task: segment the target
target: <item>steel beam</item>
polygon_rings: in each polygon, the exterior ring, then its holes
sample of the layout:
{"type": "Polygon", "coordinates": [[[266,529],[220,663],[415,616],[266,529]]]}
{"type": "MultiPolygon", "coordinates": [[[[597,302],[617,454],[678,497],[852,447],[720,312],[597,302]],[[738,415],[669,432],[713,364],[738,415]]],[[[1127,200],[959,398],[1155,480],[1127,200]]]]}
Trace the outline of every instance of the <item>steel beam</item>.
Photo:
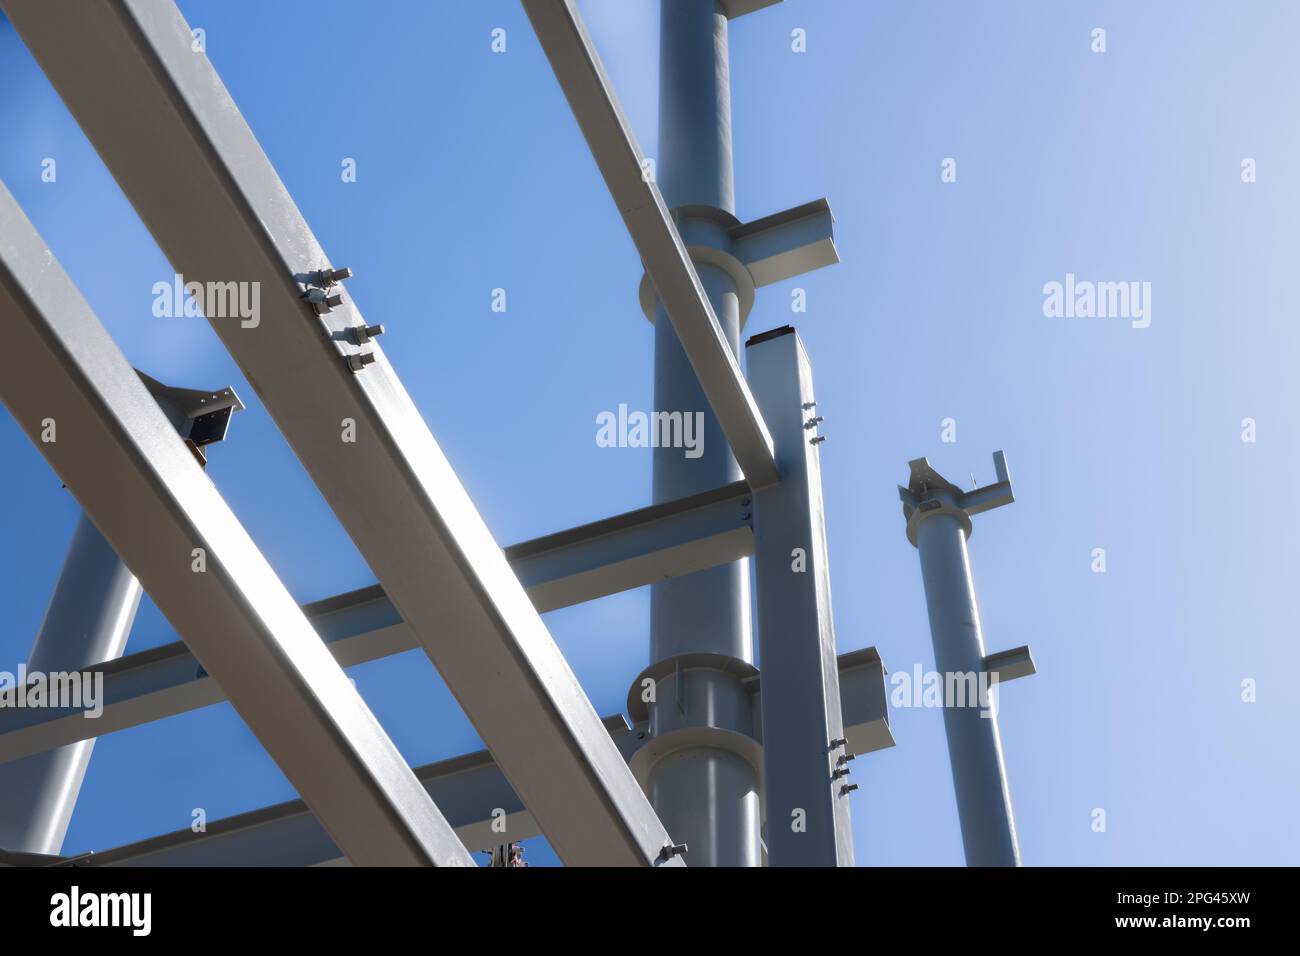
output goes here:
{"type": "MultiPolygon", "coordinates": [[[[679,500],[644,508],[507,547],[504,553],[539,611],[547,611],[748,557],[753,551],[748,486],[741,482],[679,500]]],[[[83,710],[0,708],[0,764],[64,745],[110,733],[221,702],[226,696],[181,641],[87,667],[103,675],[102,713],[93,720],[82,719],[83,710]]],[[[349,667],[421,646],[381,587],[376,585],[304,605],[302,611],[341,666],[349,667]]]]}
{"type": "Polygon", "coordinates": [[[754,494],[759,654],[763,672],[762,715],[768,860],[771,866],[852,866],[854,859],[849,801],[852,752],[848,748],[841,712],[817,429],[811,366],[797,332],[789,325],[751,338],[746,345],[750,380],[764,417],[773,430],[783,482],[754,494]]]}
{"type": "Polygon", "coordinates": [[[6,189],[0,184],[0,331],[13,358],[0,380],[0,398],[173,625],[230,695],[232,704],[347,856],[360,865],[470,864],[472,860],[415,779],[413,774],[159,407],[6,189]]]}
{"type": "MultiPolygon", "coordinates": [[[[294,800],[208,823],[204,833],[181,830],[100,852],[26,862],[30,864],[116,867],[221,866],[319,866],[347,862],[302,800],[294,800]]],[[[504,840],[521,841],[542,834],[535,820],[518,798],[486,750],[414,768],[414,774],[467,847],[484,850],[504,840]]],[[[621,716],[604,720],[614,745],[630,756],[641,743],[621,716]]]]}
{"type": "Polygon", "coordinates": [[[354,303],[334,282],[338,276],[204,53],[194,51],[190,28],[171,0],[2,0],[0,4],[168,258],[186,282],[249,282],[260,288],[260,318],[254,323],[207,317],[511,782],[539,822],[560,858],[569,864],[655,865],[670,840],[507,562],[354,303]],[[357,440],[340,440],[345,421],[357,440]]]}
{"type": "Polygon", "coordinates": [[[747,481],[756,489],[781,480],[773,454],[772,440],[709,298],[653,176],[646,176],[645,157],[621,109],[573,0],[523,0],[523,5],[644,264],[647,273],[747,481]]]}
{"type": "MultiPolygon", "coordinates": [[[[208,823],[206,830],[199,834],[186,829],[99,852],[70,857],[0,852],[0,866],[313,866],[339,863],[339,851],[302,801],[291,801],[208,823]]],[[[418,767],[413,771],[466,846],[485,849],[503,840],[522,841],[542,834],[538,824],[516,796],[486,750],[418,767]]],[[[883,665],[874,647],[842,654],[838,660],[846,737],[859,756],[895,745],[888,723],[888,704],[883,665]]],[[[615,714],[602,721],[618,751],[630,762],[646,743],[646,725],[642,722],[630,728],[624,716],[615,714]]],[[[744,683],[756,710],[761,708],[761,681],[757,675],[744,683]]]]}

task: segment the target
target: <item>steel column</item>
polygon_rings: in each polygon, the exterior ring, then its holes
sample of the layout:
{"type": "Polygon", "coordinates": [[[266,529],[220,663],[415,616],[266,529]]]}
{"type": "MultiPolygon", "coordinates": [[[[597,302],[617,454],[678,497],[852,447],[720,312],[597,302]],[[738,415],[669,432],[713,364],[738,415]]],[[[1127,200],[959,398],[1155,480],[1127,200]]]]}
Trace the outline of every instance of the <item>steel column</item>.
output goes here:
{"type": "MultiPolygon", "coordinates": [[[[141,586],[86,515],[80,515],[69,549],[40,629],[26,661],[28,672],[76,672],[122,656],[142,595],[141,586]]],[[[61,850],[95,741],[93,737],[47,752],[33,755],[0,767],[0,848],[53,855],[61,850]]]]}
{"type": "Polygon", "coordinates": [[[998,454],[999,485],[967,494],[935,472],[923,458],[912,462],[909,488],[901,489],[908,537],[918,550],[938,674],[944,677],[945,695],[943,715],[966,862],[970,866],[1020,866],[1020,854],[997,719],[995,689],[970,700],[969,684],[987,678],[986,651],[966,545],[972,527],[969,514],[1013,500],[1003,458],[998,454]],[[948,697],[948,687],[964,687],[961,694],[948,697]],[[969,507],[968,497],[979,499],[975,508],[969,507]]]}
{"type": "Polygon", "coordinates": [[[0,331],[15,358],[0,378],[0,398],[105,536],[227,693],[236,709],[341,848],[356,864],[472,865],[472,861],[395,748],[157,404],[6,189],[0,183],[0,331]],[[55,441],[39,440],[48,421],[56,423],[55,441]]]}
{"type": "MultiPolygon", "coordinates": [[[[736,562],[652,586],[650,660],[659,670],[656,702],[650,707],[652,736],[660,737],[664,753],[647,768],[646,777],[652,801],[675,840],[689,844],[691,865],[760,866],[760,771],[742,739],[758,737],[743,685],[744,670],[731,662],[753,666],[748,564],[736,562]]],[[[661,5],[659,175],[666,204],[682,211],[675,217],[684,242],[729,249],[729,240],[717,217],[734,215],[726,14],[718,4],[666,1],[661,5]]],[[[663,301],[656,305],[654,398],[656,411],[704,417],[703,455],[690,460],[680,448],[657,447],[653,457],[653,500],[664,501],[739,478],[741,472],[663,301]]],[[[738,355],[742,315],[736,280],[725,269],[696,260],[699,278],[732,355],[738,355]]]]}
{"type": "Polygon", "coordinates": [[[841,711],[815,406],[811,367],[798,334],[789,326],[751,338],[747,344],[747,368],[752,389],[772,433],[783,480],[779,485],[755,493],[754,504],[759,651],[762,668],[762,714],[768,861],[771,866],[853,866],[854,856],[849,809],[849,766],[855,755],[848,748],[841,711]]]}

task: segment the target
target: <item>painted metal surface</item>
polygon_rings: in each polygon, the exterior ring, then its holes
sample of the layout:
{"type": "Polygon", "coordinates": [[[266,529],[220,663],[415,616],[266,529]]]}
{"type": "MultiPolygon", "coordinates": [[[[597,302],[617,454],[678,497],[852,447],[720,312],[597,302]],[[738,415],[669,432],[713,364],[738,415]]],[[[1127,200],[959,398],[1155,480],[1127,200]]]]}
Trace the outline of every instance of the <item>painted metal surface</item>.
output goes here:
{"type": "Polygon", "coordinates": [[[0,186],[0,333],[22,361],[12,363],[0,381],[0,399],[205,666],[221,682],[238,712],[351,861],[382,865],[468,864],[472,861],[395,748],[157,404],[6,189],[0,186]],[[55,424],[55,441],[42,440],[49,422],[55,424]]]}
{"type": "Polygon", "coordinates": [[[747,345],[747,363],[752,388],[774,436],[783,482],[755,494],[756,575],[760,659],[763,671],[762,712],[768,859],[771,866],[853,866],[854,858],[849,800],[853,754],[848,747],[842,719],[821,477],[816,405],[811,367],[796,330],[786,327],[752,338],[747,345]]]}
{"type": "MultiPolygon", "coordinates": [[[[968,866],[1019,866],[1021,860],[997,717],[996,686],[987,693],[980,691],[980,680],[988,673],[986,653],[967,547],[971,526],[970,515],[1013,501],[1013,496],[1004,456],[995,454],[998,483],[967,493],[940,476],[924,458],[911,461],[909,487],[900,489],[909,538],[918,550],[934,649],[936,670],[945,680],[944,722],[965,855],[968,866]]],[[[1028,648],[1016,649],[1009,664],[1024,673],[1028,648]]]]}
{"type": "Polygon", "coordinates": [[[189,26],[170,0],[112,0],[87,6],[74,0],[3,0],[5,12],[179,274],[189,281],[259,283],[261,314],[257,323],[207,317],[470,719],[562,860],[570,864],[657,866],[668,836],[377,342],[357,332],[369,327],[346,291],[332,281],[332,266],[204,53],[194,50],[189,26]],[[340,432],[350,422],[357,440],[345,443],[340,432]]]}

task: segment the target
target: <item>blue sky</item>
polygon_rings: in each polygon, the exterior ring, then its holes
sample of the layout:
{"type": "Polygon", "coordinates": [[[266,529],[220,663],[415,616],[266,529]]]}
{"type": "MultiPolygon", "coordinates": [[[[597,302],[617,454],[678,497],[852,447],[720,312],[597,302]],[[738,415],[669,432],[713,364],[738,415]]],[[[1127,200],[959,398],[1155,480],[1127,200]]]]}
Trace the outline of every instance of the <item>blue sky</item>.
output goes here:
{"type": "MultiPolygon", "coordinates": [[[[1033,865],[1297,863],[1294,676],[1300,668],[1293,595],[1297,567],[1281,480],[1300,473],[1294,284],[1300,101],[1292,41],[1300,11],[1288,2],[786,2],[731,24],[737,214],[749,220],[825,195],[835,213],[841,264],[761,291],[745,332],[795,323],[809,349],[825,421],[822,454],[839,650],[875,645],[892,672],[933,663],[916,555],[906,540],[895,487],[921,454],[955,482],[992,481],[991,451],[1007,451],[1017,503],[977,519],[970,547],[989,651],[1030,643],[1040,674],[1003,688],[1000,724],[1025,862],[1033,865]],[[1043,316],[1043,286],[1070,273],[1087,280],[1151,282],[1151,323],[1043,316]],[[808,313],[790,314],[792,287],[807,290],[808,313]],[[957,182],[940,182],[941,162],[956,159],[957,182]],[[806,30],[807,53],[790,51],[793,29],[806,30]],[[956,443],[940,441],[943,419],[956,419],[956,443]],[[1257,681],[1257,702],[1241,701],[1242,680],[1257,681]],[[1241,182],[1244,158],[1256,160],[1257,182],[1241,182]],[[1092,572],[1093,549],[1106,549],[1106,573],[1092,572]],[[1106,810],[1107,832],[1092,831],[1093,808],[1106,810]],[[1242,419],[1256,420],[1257,441],[1242,441],[1242,419]],[[1091,50],[1096,27],[1106,29],[1106,52],[1091,50]]],[[[189,22],[206,30],[208,54],[332,260],[355,270],[349,288],[369,320],[386,324],[385,349],[501,545],[648,504],[650,451],[597,447],[595,416],[604,409],[652,407],[652,331],[636,306],[639,260],[517,2],[180,2],[189,22]],[[492,28],[507,30],[507,53],[490,53],[492,28]],[[495,287],[507,289],[507,313],[490,311],[495,287]],[[340,181],[343,158],[356,159],[357,182],[340,181]]],[[[152,284],[174,273],[10,27],[0,24],[0,174],[133,363],[171,385],[235,388],[249,406],[211,456],[210,474],[294,595],[307,602],[374,580],[206,322],[152,317],[152,284]],[[57,182],[41,182],[43,158],[57,159],[57,182]]],[[[227,704],[106,737],[97,746],[64,851],[97,850],[188,825],[194,806],[216,819],[295,795],[227,704]]],[[[962,854],[939,710],[894,709],[895,748],[857,761],[853,812],[858,864],[960,864],[962,854]]],[[[0,411],[1,670],[25,660],[79,511],[9,415],[0,411]]],[[[476,736],[421,651],[352,669],[365,698],[413,765],[476,749],[476,736]]],[[[600,714],[617,713],[648,654],[648,592],[643,589],[545,617],[600,714]]],[[[657,14],[654,0],[585,0],[581,6],[645,152],[656,154],[657,14]]],[[[169,624],[146,602],[128,650],[175,640],[169,624]]],[[[555,861],[541,840],[529,844],[530,863],[555,861]]]]}

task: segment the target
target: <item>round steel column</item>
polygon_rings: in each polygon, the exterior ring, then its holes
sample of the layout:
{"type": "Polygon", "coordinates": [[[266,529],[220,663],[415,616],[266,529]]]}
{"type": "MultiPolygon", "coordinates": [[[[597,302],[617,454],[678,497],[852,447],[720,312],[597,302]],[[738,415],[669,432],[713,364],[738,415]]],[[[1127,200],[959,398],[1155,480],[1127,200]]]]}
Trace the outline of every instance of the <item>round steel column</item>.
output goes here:
{"type": "MultiPolygon", "coordinates": [[[[665,749],[648,770],[647,794],[674,841],[687,843],[690,866],[760,866],[759,774],[753,760],[726,742],[753,736],[752,713],[739,669],[726,669],[728,659],[750,665],[753,658],[747,562],[738,562],[652,585],[651,664],[677,659],[688,664],[659,679],[649,732],[665,749]],[[715,655],[717,667],[697,655],[715,655]]],[[[726,222],[734,222],[726,16],[718,4],[696,0],[663,0],[661,14],[659,180],[667,205],[675,210],[684,242],[727,250],[726,222]]],[[[655,312],[655,411],[703,415],[703,455],[688,459],[683,448],[656,448],[653,460],[653,500],[659,503],[727,484],[743,477],[662,305],[655,312]]],[[[724,269],[696,262],[700,278],[732,350],[737,353],[743,318],[735,281],[724,269]]]]}
{"type": "MultiPolygon", "coordinates": [[[[27,660],[27,672],[74,672],[122,656],[142,595],[141,586],[87,516],[81,516],[40,630],[27,660]]],[[[93,738],[0,765],[0,846],[8,850],[47,854],[59,854],[95,742],[93,738]]]]}
{"type": "MultiPolygon", "coordinates": [[[[1020,856],[995,709],[982,707],[978,700],[959,707],[945,700],[944,720],[966,861],[969,866],[1020,866],[1020,856]]],[[[985,650],[966,542],[970,523],[946,494],[935,496],[944,506],[920,517],[916,535],[937,668],[947,684],[949,674],[982,674],[985,650]]]]}

